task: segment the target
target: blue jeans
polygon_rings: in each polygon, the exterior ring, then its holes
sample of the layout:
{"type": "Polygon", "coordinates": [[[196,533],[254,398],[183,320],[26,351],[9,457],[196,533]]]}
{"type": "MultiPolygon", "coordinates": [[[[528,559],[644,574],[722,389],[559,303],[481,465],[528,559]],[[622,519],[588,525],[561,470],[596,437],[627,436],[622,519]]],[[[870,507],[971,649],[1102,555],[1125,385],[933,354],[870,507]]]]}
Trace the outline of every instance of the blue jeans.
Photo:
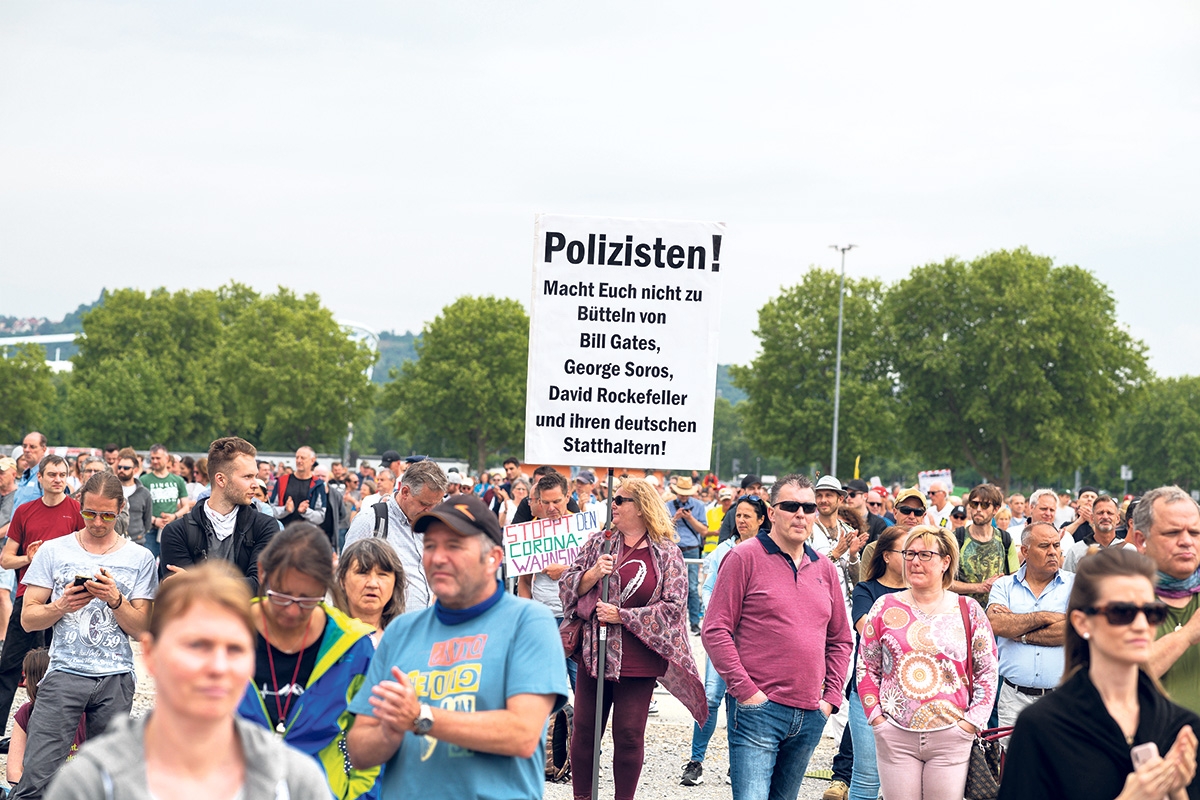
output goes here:
{"type": "Polygon", "coordinates": [[[151,528],[144,533],[144,545],[152,554],[157,560],[160,556],[159,536],[161,529],[151,528]]]}
{"type": "Polygon", "coordinates": [[[726,696],[726,684],[724,680],[715,670],[710,660],[706,658],[705,688],[708,710],[708,716],[704,726],[694,723],[692,742],[691,761],[704,762],[708,744],[715,730],[717,722],[717,716],[722,701],[726,696]]]}
{"type": "Polygon", "coordinates": [[[880,785],[876,758],[874,734],[867,720],[861,700],[856,691],[852,691],[848,699],[848,723],[853,743],[854,755],[852,777],[849,789],[849,800],[877,800],[880,794],[880,785]]]}
{"type": "MultiPolygon", "coordinates": [[[[701,603],[698,583],[700,563],[687,563],[688,573],[688,611],[690,626],[699,626],[701,615],[701,603]]],[[[701,547],[680,547],[683,557],[695,559],[699,558],[701,547]]]]}
{"type": "Polygon", "coordinates": [[[812,754],[820,739],[827,719],[820,711],[793,708],[769,701],[752,707],[736,702],[730,713],[731,726],[728,733],[733,800],[796,800],[801,784],[812,754]]]}

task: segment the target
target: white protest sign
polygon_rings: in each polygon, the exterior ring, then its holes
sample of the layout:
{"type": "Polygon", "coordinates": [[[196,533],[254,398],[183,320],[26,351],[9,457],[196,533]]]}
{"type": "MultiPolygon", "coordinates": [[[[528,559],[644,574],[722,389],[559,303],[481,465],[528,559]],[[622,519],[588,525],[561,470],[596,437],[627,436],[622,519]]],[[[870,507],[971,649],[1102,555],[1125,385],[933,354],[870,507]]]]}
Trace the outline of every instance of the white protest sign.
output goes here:
{"type": "Polygon", "coordinates": [[[918,487],[923,493],[927,493],[931,484],[936,481],[944,483],[948,491],[953,488],[952,470],[947,469],[938,470],[922,471],[918,473],[918,487]]]}
{"type": "Polygon", "coordinates": [[[576,560],[579,550],[591,535],[603,528],[603,521],[596,511],[585,511],[580,513],[551,519],[541,519],[504,527],[504,544],[507,575],[511,577],[540,572],[549,564],[571,565],[576,560]]]}
{"type": "Polygon", "coordinates": [[[582,217],[543,214],[536,217],[526,420],[525,461],[535,463],[662,469],[707,469],[710,464],[717,355],[723,223],[582,217]]]}

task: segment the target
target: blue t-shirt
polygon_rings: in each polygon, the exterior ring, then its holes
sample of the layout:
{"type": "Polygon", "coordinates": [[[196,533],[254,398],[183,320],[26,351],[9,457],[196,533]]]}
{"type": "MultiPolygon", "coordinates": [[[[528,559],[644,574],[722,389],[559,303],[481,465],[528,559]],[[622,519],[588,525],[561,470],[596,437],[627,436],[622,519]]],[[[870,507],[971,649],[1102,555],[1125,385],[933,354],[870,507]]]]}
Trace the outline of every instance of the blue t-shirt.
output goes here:
{"type": "MultiPolygon", "coordinates": [[[[690,510],[693,517],[703,525],[707,527],[707,518],[703,503],[694,497],[678,497],[665,504],[668,516],[673,519],[676,511],[683,507],[690,510]]],[[[678,546],[682,548],[699,547],[703,542],[695,530],[682,517],[680,519],[674,522],[675,528],[678,535],[678,546]]]]}
{"type": "MultiPolygon", "coordinates": [[[[479,616],[451,626],[438,620],[434,607],[402,615],[388,624],[372,660],[362,689],[349,705],[350,713],[373,716],[369,690],[384,680],[392,680],[391,667],[400,666],[421,701],[435,707],[469,712],[505,709],[508,698],[520,694],[556,695],[555,709],[565,703],[568,685],[560,637],[552,613],[541,604],[505,593],[497,603],[479,616]]],[[[464,798],[495,799],[542,798],[544,791],[544,728],[537,751],[530,759],[481,753],[408,732],[396,754],[386,763],[382,778],[381,798],[464,798]]]]}

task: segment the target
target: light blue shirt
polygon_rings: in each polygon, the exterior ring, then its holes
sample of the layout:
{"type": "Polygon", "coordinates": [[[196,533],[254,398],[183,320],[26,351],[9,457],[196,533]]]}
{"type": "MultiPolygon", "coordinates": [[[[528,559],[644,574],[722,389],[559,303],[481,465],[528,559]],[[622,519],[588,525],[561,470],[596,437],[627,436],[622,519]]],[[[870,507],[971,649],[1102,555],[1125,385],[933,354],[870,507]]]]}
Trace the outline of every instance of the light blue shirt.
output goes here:
{"type": "MultiPolygon", "coordinates": [[[[1000,675],[1011,683],[1028,688],[1055,688],[1061,680],[1064,667],[1064,646],[1053,647],[1022,643],[1017,640],[997,636],[1000,675]]],[[[989,605],[997,604],[1005,606],[1014,614],[1026,614],[1042,611],[1066,613],[1075,574],[1059,570],[1055,577],[1043,590],[1040,596],[1035,596],[1025,579],[1027,567],[1023,565],[1016,573],[999,578],[993,585],[988,600],[989,605]]]]}
{"type": "MultiPolygon", "coordinates": [[[[664,504],[669,517],[673,518],[677,510],[676,503],[690,510],[694,518],[706,527],[706,513],[703,505],[696,497],[679,497],[664,504]]],[[[678,538],[678,547],[683,548],[701,547],[704,543],[700,536],[682,517],[674,523],[678,538]]]]}
{"type": "Polygon", "coordinates": [[[38,479],[40,464],[23,471],[17,482],[17,487],[13,503],[13,510],[24,503],[43,497],[43,489],[38,479]]]}

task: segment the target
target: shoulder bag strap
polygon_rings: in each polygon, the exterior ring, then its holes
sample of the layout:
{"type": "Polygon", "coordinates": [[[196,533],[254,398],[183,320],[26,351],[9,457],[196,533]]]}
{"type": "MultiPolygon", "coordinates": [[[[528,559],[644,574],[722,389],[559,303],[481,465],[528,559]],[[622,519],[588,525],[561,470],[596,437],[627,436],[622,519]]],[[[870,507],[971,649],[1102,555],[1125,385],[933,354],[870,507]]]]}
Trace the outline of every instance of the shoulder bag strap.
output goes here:
{"type": "Polygon", "coordinates": [[[972,631],[968,609],[965,597],[959,596],[958,601],[965,632],[966,640],[966,666],[969,698],[973,691],[973,642],[972,631]]]}

